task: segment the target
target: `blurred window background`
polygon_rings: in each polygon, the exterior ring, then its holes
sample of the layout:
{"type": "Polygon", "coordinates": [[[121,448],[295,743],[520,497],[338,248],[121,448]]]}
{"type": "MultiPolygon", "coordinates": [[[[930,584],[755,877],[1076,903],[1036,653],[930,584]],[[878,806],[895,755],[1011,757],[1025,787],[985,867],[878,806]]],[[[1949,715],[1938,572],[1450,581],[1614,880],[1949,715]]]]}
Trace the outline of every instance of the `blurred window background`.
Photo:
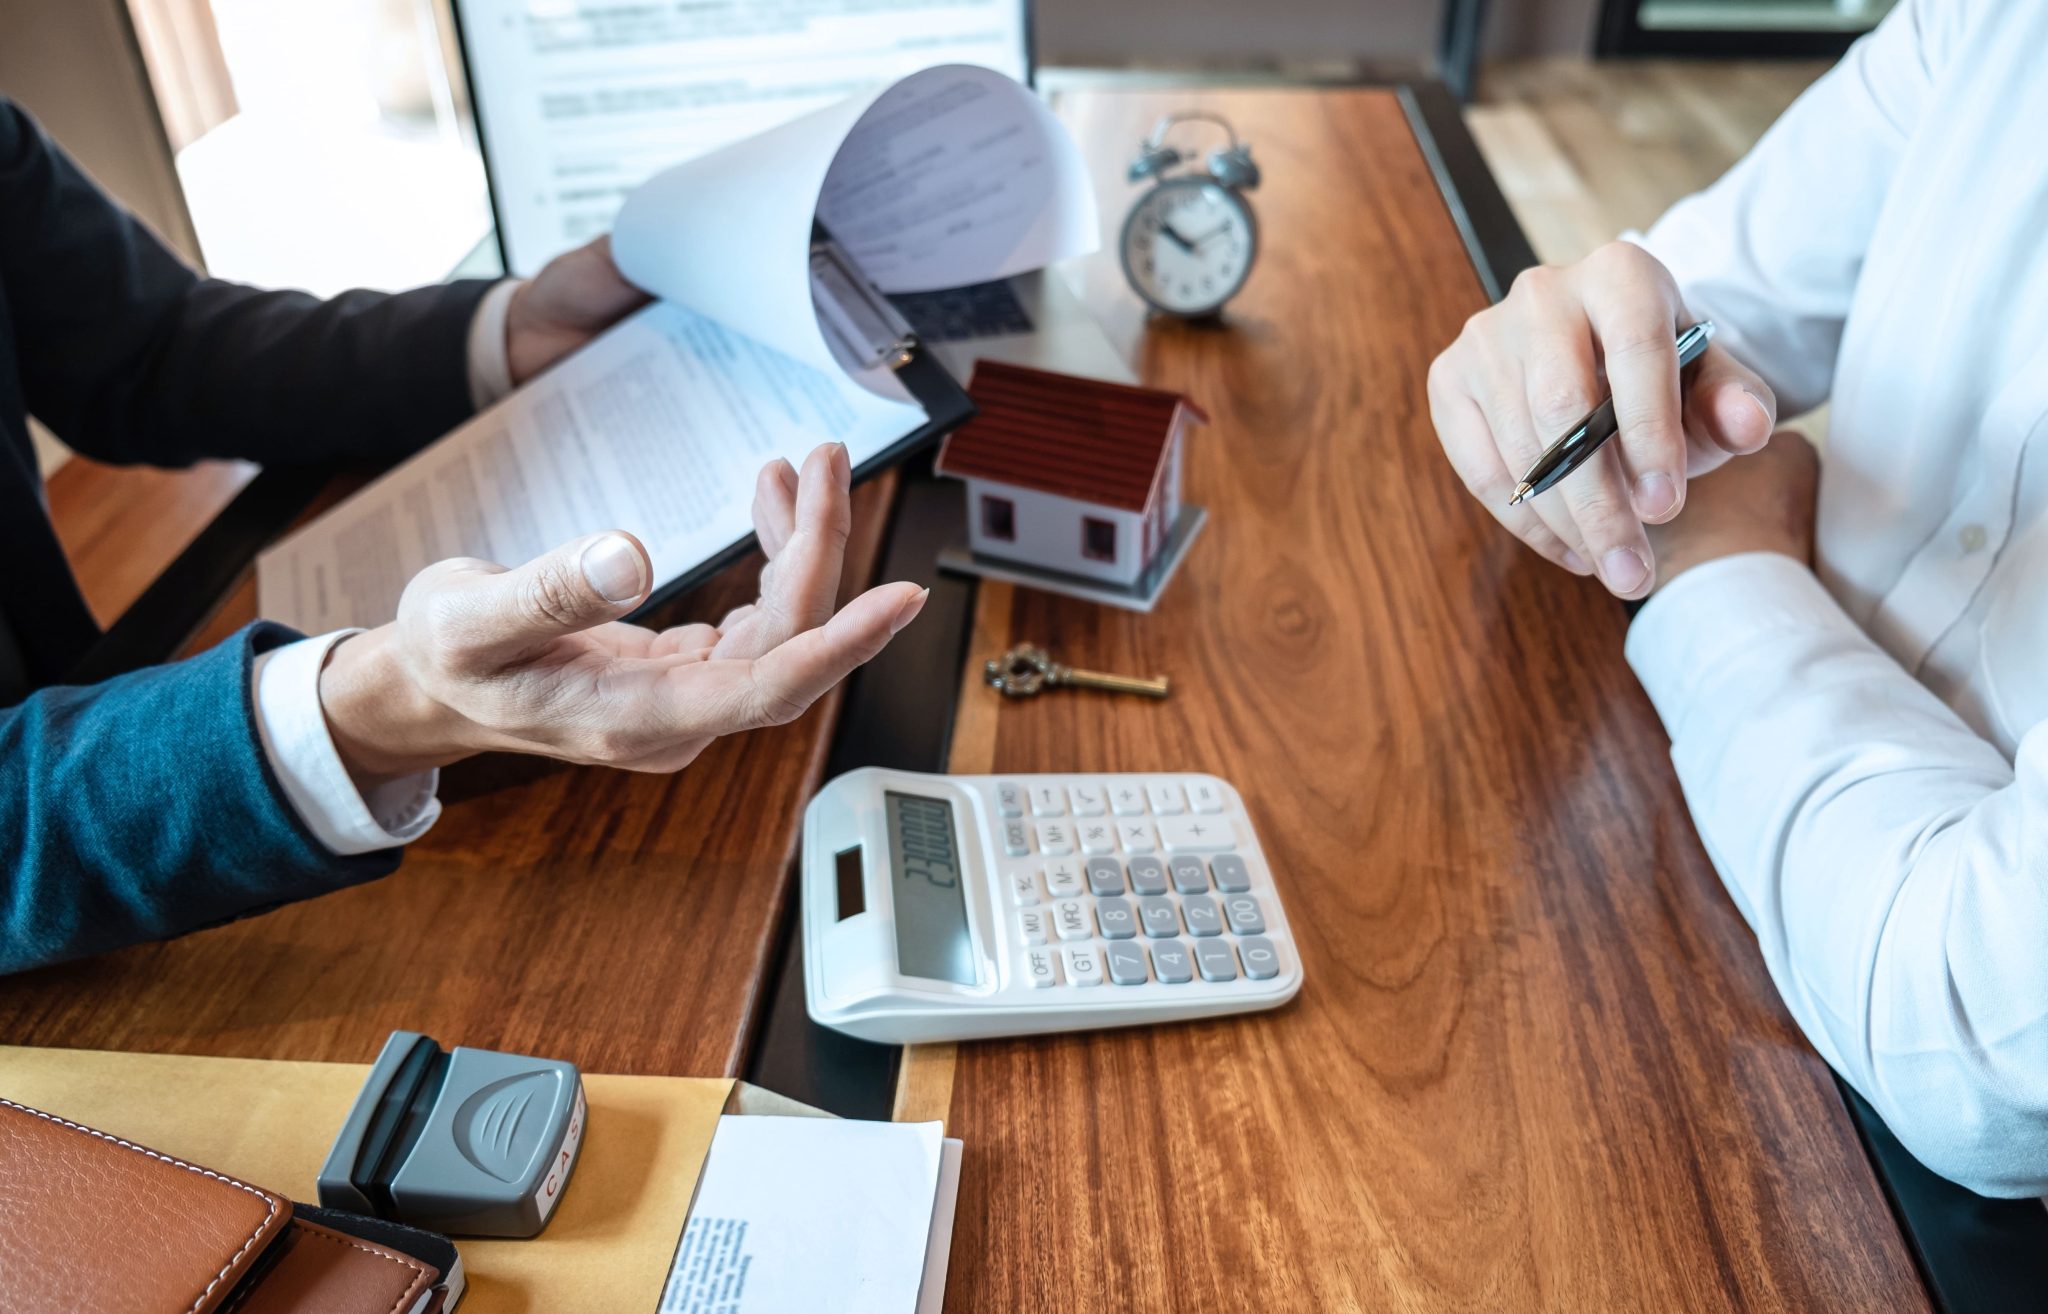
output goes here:
{"type": "Polygon", "coordinates": [[[442,280],[489,237],[491,218],[484,174],[468,110],[447,0],[127,0],[201,254],[213,275],[262,285],[300,287],[324,296],[353,286],[396,289],[442,280]]]}

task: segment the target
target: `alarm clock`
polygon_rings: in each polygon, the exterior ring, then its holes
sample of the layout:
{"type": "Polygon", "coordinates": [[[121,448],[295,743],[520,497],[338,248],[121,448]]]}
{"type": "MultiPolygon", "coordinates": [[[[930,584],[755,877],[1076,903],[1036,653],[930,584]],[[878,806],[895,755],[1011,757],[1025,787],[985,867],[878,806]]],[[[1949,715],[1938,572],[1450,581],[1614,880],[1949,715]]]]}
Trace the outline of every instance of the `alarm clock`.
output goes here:
{"type": "Polygon", "coordinates": [[[1130,182],[1154,184],[1136,200],[1123,226],[1119,247],[1121,266],[1133,290],[1155,310],[1182,318],[1212,317],[1243,286],[1257,252],[1257,224],[1244,193],[1256,187],[1261,177],[1247,143],[1241,142],[1227,121],[1206,111],[1170,114],[1160,120],[1126,171],[1130,182]],[[1198,158],[1165,143],[1166,136],[1177,124],[1200,121],[1217,126],[1228,137],[1229,145],[1207,155],[1205,171],[1170,174],[1182,162],[1198,158]]]}

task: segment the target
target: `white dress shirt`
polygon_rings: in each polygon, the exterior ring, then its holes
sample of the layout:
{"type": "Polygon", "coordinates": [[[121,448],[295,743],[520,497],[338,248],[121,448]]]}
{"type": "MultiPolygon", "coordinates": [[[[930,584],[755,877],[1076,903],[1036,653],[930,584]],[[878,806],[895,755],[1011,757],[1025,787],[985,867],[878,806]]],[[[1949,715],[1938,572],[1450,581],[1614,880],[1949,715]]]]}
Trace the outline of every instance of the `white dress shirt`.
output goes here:
{"type": "MultiPolygon", "coordinates": [[[[293,643],[257,656],[252,671],[256,725],[264,751],[288,800],[316,838],[331,851],[346,856],[392,848],[418,838],[439,818],[438,771],[429,771],[388,783],[366,796],[355,788],[332,740],[319,699],[319,676],[335,644],[358,631],[343,630],[293,643]]],[[[468,385],[473,402],[480,411],[512,392],[506,344],[506,317],[517,280],[504,280],[485,294],[473,316],[467,342],[468,385]]]]}
{"type": "Polygon", "coordinates": [[[1677,205],[1641,241],[1673,271],[1693,312],[1714,318],[1728,347],[1774,386],[1785,414],[1833,400],[1818,519],[1818,577],[1787,557],[1756,553],[1698,566],[1656,594],[1633,623],[1626,652],[1672,736],[1673,760],[1707,851],[1750,924],[1785,1002],[1822,1055],[1871,1101],[1908,1147],[1936,1171],[1988,1195],[2037,1195],[2048,1189],[2048,391],[2048,5],[2034,0],[1905,0],[1712,188],[1677,205]]]}

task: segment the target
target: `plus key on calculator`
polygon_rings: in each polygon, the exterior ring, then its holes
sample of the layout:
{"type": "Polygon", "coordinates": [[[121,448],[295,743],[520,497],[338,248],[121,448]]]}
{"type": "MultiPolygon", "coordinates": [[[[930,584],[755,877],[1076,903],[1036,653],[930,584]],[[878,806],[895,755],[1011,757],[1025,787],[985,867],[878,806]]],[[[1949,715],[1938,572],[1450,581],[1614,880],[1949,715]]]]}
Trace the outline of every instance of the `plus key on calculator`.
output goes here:
{"type": "Polygon", "coordinates": [[[1275,1007],[1299,990],[1303,971],[1272,870],[1240,794],[1216,776],[1194,773],[945,776],[867,769],[833,780],[814,801],[806,817],[803,880],[806,994],[813,1019],[853,1035],[886,1042],[964,1039],[1182,1020],[1275,1007]]]}

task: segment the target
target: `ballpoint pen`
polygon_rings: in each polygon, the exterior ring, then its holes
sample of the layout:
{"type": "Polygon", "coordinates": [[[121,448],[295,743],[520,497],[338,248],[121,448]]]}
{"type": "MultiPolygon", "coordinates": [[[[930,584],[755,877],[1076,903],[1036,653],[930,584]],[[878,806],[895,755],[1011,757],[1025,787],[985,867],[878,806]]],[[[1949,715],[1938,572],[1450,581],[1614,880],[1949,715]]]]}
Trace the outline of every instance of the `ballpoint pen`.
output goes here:
{"type": "MultiPolygon", "coordinates": [[[[1514,491],[1507,505],[1516,505],[1547,490],[1588,461],[1618,430],[1611,394],[1570,431],[1550,445],[1533,463],[1514,491]]],[[[1712,321],[1703,320],[1680,332],[1676,341],[1679,369],[1685,368],[1702,354],[1716,332],[1712,321]]]]}

